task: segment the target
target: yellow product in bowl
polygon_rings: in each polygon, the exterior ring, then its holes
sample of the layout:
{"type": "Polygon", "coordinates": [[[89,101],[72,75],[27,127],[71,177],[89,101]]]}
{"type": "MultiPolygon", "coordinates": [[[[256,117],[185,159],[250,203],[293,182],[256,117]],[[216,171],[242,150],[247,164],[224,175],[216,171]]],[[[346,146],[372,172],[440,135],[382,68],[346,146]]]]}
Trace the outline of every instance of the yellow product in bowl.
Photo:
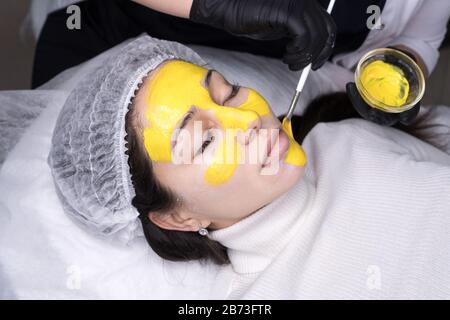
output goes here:
{"type": "Polygon", "coordinates": [[[372,99],[393,107],[400,107],[406,104],[410,88],[409,83],[402,70],[398,67],[388,63],[378,60],[367,65],[364,69],[361,75],[361,83],[372,99]]]}

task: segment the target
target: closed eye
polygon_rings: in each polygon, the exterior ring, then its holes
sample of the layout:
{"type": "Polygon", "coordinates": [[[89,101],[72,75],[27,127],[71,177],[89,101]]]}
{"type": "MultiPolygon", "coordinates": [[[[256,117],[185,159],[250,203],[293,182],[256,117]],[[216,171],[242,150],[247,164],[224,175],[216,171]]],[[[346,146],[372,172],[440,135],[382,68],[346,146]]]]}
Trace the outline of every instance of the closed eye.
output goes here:
{"type": "Polygon", "coordinates": [[[227,86],[231,86],[231,90],[229,95],[225,98],[221,98],[224,100],[222,101],[214,101],[218,104],[223,105],[221,106],[226,106],[227,103],[239,94],[239,91],[241,87],[239,84],[235,84],[231,85],[229,83],[224,77],[224,76],[217,71],[213,69],[209,69],[207,73],[204,80],[205,84],[206,87],[209,92],[212,99],[216,100],[212,97],[215,96],[212,92],[217,93],[217,86],[215,86],[213,91],[212,84],[213,73],[214,73],[218,74],[222,79],[220,87],[227,86]]]}
{"type": "Polygon", "coordinates": [[[228,102],[238,95],[239,91],[242,88],[237,84],[233,85],[232,84],[232,89],[230,94],[225,100],[225,101],[221,104],[225,106],[227,102],[228,102]]]}
{"type": "Polygon", "coordinates": [[[206,149],[214,140],[215,139],[213,133],[212,135],[212,130],[208,130],[207,133],[208,134],[207,137],[203,143],[201,147],[198,151],[197,151],[195,156],[197,156],[201,154],[203,154],[206,149]]]}

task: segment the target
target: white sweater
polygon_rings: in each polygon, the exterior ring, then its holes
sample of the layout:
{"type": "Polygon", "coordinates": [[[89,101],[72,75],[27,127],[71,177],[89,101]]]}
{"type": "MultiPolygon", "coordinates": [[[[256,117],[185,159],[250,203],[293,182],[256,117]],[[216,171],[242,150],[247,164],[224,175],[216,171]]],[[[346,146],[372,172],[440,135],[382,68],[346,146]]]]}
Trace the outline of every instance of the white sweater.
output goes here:
{"type": "Polygon", "coordinates": [[[210,233],[210,237],[228,247],[233,268],[225,268],[223,276],[231,278],[227,299],[351,299],[450,298],[450,155],[426,143],[396,129],[381,127],[359,119],[351,119],[338,123],[317,125],[307,137],[303,145],[308,155],[309,164],[302,180],[284,196],[233,226],[210,233]]]}

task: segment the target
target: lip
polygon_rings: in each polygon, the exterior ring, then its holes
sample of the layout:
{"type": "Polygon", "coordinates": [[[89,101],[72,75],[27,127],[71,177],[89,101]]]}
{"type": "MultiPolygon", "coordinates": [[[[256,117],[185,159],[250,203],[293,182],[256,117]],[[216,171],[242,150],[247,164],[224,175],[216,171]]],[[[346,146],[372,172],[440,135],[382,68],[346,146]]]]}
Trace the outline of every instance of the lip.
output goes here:
{"type": "Polygon", "coordinates": [[[265,160],[263,163],[263,167],[269,166],[271,162],[273,156],[273,152],[277,150],[278,152],[278,160],[280,161],[284,160],[284,158],[286,154],[290,144],[289,137],[280,127],[278,135],[275,140],[276,141],[274,145],[272,146],[270,142],[270,136],[268,139],[268,144],[267,155],[265,160]]]}

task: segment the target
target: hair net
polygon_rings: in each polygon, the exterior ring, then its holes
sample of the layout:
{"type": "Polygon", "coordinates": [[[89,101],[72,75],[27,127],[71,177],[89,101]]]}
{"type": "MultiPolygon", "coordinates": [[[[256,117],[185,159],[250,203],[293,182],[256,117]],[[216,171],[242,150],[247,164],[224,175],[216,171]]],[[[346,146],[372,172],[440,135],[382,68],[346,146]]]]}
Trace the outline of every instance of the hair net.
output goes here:
{"type": "Polygon", "coordinates": [[[179,59],[203,66],[207,65],[194,51],[178,43],[160,40],[146,36],[140,36],[119,49],[99,67],[88,74],[79,82],[69,96],[59,115],[53,135],[51,148],[48,159],[58,195],[66,212],[96,234],[119,239],[126,244],[142,233],[137,211],[130,203],[135,194],[129,170],[125,141],[125,117],[132,99],[146,75],[164,61],[170,59],[179,59]]]}

